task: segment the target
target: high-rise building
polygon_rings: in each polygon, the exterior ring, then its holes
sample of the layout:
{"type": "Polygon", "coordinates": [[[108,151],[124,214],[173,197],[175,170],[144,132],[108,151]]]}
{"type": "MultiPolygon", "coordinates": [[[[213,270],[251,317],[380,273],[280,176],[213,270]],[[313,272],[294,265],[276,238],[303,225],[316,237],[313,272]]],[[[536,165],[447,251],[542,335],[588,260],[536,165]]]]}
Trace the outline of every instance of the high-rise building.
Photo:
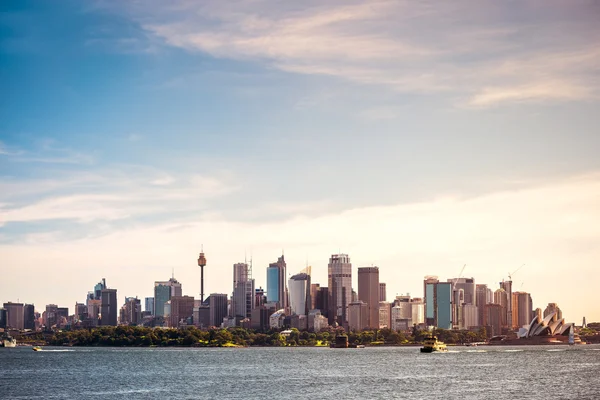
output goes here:
{"type": "Polygon", "coordinates": [[[558,313],[557,314],[557,319],[558,321],[562,320],[562,312],[560,308],[558,307],[557,303],[548,303],[548,304],[543,313],[544,318],[554,312],[558,313]]]}
{"type": "Polygon", "coordinates": [[[45,326],[46,330],[50,330],[51,328],[57,324],[58,315],[57,314],[58,306],[54,304],[47,304],[45,310],[43,314],[43,325],[45,326]]]}
{"type": "Polygon", "coordinates": [[[344,325],[347,321],[348,306],[352,301],[352,266],[348,254],[335,254],[330,257],[328,268],[329,308],[329,315],[328,315],[330,326],[336,322],[340,325],[344,325]]]}
{"type": "Polygon", "coordinates": [[[525,292],[513,292],[513,326],[517,328],[528,326],[531,322],[533,318],[532,309],[533,311],[531,295],[525,292]]]}
{"type": "Polygon", "coordinates": [[[320,287],[317,293],[315,304],[315,309],[321,310],[321,315],[327,318],[329,314],[330,307],[329,306],[330,296],[328,287],[320,287]]]}
{"type": "Polygon", "coordinates": [[[82,321],[88,318],[88,308],[85,304],[76,302],[74,310],[74,317],[76,321],[82,321]]]}
{"type": "Polygon", "coordinates": [[[3,304],[3,306],[7,313],[7,329],[13,329],[20,330],[24,329],[24,308],[22,303],[17,303],[9,302],[3,304]]]}
{"type": "Polygon", "coordinates": [[[452,329],[452,283],[448,282],[444,283],[439,281],[437,277],[433,276],[426,276],[424,281],[425,293],[425,314],[426,324],[429,326],[433,326],[444,329],[452,329]]]}
{"type": "Polygon", "coordinates": [[[231,309],[230,314],[233,318],[238,317],[238,319],[251,318],[252,312],[255,306],[255,282],[252,278],[251,267],[246,263],[237,263],[233,265],[233,286],[234,290],[231,300],[231,309]]]}
{"type": "Polygon", "coordinates": [[[227,317],[227,309],[228,303],[227,294],[211,293],[204,303],[204,305],[209,305],[209,309],[210,317],[209,319],[211,327],[212,326],[220,327],[222,323],[224,318],[227,317]]]}
{"type": "Polygon", "coordinates": [[[0,328],[5,329],[7,328],[7,312],[4,308],[0,308],[0,328]]]}
{"type": "Polygon", "coordinates": [[[166,302],[170,300],[174,296],[182,296],[182,285],[173,277],[166,281],[156,281],[154,287],[154,315],[157,317],[164,317],[164,306],[166,302]]]}
{"type": "Polygon", "coordinates": [[[479,326],[478,311],[478,306],[471,304],[463,304],[462,309],[462,320],[460,321],[459,328],[462,329],[471,329],[475,328],[479,326]]]}
{"type": "Polygon", "coordinates": [[[512,281],[504,281],[500,282],[500,288],[504,290],[507,294],[506,316],[505,319],[506,319],[508,328],[513,328],[512,324],[513,320],[512,315],[512,281]]]}
{"type": "Polygon", "coordinates": [[[492,336],[501,335],[503,328],[503,321],[506,317],[505,309],[499,304],[490,304],[485,305],[484,309],[485,321],[485,326],[489,328],[488,336],[492,336]]]}
{"type": "Polygon", "coordinates": [[[379,282],[379,301],[381,302],[385,302],[387,301],[386,290],[386,283],[379,282]]]}
{"type": "Polygon", "coordinates": [[[360,300],[356,302],[351,302],[348,307],[348,329],[351,331],[361,331],[367,328],[367,322],[369,310],[367,304],[360,300]]]}
{"type": "Polygon", "coordinates": [[[267,269],[267,302],[274,302],[278,304],[278,308],[284,309],[285,313],[289,312],[289,296],[286,281],[286,263],[283,254],[276,263],[270,263],[267,269]]]}
{"type": "Polygon", "coordinates": [[[307,315],[310,310],[310,306],[311,298],[310,299],[311,277],[306,273],[299,273],[291,277],[288,282],[290,305],[290,315],[307,315]]]}
{"type": "Polygon", "coordinates": [[[378,329],[379,325],[379,300],[380,296],[379,273],[378,267],[363,267],[358,269],[358,300],[366,303],[368,311],[367,316],[366,326],[371,329],[378,329]]]}
{"type": "Polygon", "coordinates": [[[117,304],[117,289],[102,289],[101,294],[101,317],[100,324],[103,326],[117,326],[118,311],[117,304]]]}
{"type": "Polygon", "coordinates": [[[425,324],[425,304],[422,298],[411,298],[411,307],[412,325],[416,325],[421,326],[425,324]]]}
{"type": "Polygon", "coordinates": [[[137,325],[141,323],[141,301],[136,297],[126,297],[124,305],[121,308],[120,322],[124,325],[137,325]]]}
{"type": "Polygon", "coordinates": [[[379,304],[379,329],[390,328],[391,330],[391,303],[384,301],[380,301],[379,304]]]}
{"type": "Polygon", "coordinates": [[[150,313],[150,315],[154,315],[154,297],[146,297],[145,300],[145,311],[150,313]]]}
{"type": "Polygon", "coordinates": [[[194,299],[192,296],[172,296],[170,300],[171,304],[171,313],[169,317],[169,327],[177,328],[183,323],[187,324],[188,318],[190,321],[193,319],[194,299]]]}
{"type": "Polygon", "coordinates": [[[35,314],[34,305],[32,304],[25,304],[23,310],[23,328],[25,329],[29,329],[34,330],[35,328],[35,314]]]}
{"type": "Polygon", "coordinates": [[[455,278],[453,279],[448,279],[447,282],[453,283],[455,292],[462,289],[464,293],[463,300],[464,304],[468,304],[477,305],[476,286],[474,278],[455,278]]]}
{"type": "Polygon", "coordinates": [[[316,307],[317,301],[317,294],[320,288],[320,284],[316,283],[315,284],[311,283],[310,288],[310,303],[309,310],[318,309],[317,305],[316,307]]]}
{"type": "Polygon", "coordinates": [[[483,284],[476,284],[476,302],[478,317],[478,322],[480,326],[484,325],[485,305],[489,303],[488,296],[488,290],[487,285],[483,284]]]}
{"type": "Polygon", "coordinates": [[[504,289],[500,288],[494,292],[494,304],[499,305],[502,311],[501,324],[502,328],[509,328],[508,317],[508,312],[507,312],[509,300],[509,295],[504,289]]]}

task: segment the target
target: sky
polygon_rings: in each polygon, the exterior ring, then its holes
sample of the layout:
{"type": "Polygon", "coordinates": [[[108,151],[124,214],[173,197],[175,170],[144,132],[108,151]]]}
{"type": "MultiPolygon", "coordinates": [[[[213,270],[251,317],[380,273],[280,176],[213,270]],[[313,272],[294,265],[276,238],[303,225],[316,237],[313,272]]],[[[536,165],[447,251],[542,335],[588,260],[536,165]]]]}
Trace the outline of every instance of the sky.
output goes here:
{"type": "Polygon", "coordinates": [[[233,263],[251,259],[257,286],[266,286],[266,267],[284,252],[290,275],[311,264],[314,281],[326,286],[328,257],[339,252],[350,254],[356,283],[356,267],[378,265],[390,301],[399,293],[422,297],[424,275],[455,278],[466,263],[464,274],[494,289],[511,274],[515,290],[531,292],[535,308],[556,301],[568,322],[600,321],[598,285],[600,277],[600,2],[590,0],[482,1],[240,1],[65,1],[58,7],[47,1],[3,1],[0,7],[0,300],[34,303],[38,312],[51,303],[72,308],[104,277],[120,298],[153,296],[153,283],[174,276],[183,284],[183,293],[199,297],[198,252],[206,252],[205,293],[231,293],[233,263]]]}

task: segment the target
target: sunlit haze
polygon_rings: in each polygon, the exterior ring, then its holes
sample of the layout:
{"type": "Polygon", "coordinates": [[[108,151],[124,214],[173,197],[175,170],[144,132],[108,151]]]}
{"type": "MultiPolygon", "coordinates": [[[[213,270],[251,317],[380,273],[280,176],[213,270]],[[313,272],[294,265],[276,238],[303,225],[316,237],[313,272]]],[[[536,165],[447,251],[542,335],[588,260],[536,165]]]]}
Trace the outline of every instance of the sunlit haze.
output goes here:
{"type": "Polygon", "coordinates": [[[49,303],[73,309],[103,277],[119,298],[152,296],[154,283],[175,276],[182,284],[183,294],[200,297],[200,271],[196,261],[202,246],[206,255],[205,293],[232,293],[232,264],[251,259],[256,286],[266,288],[266,267],[284,252],[289,275],[311,264],[314,282],[327,286],[327,263],[331,254],[349,254],[356,288],[356,267],[377,265],[390,301],[399,293],[422,298],[424,275],[437,275],[444,281],[462,274],[495,290],[512,272],[513,289],[531,293],[534,308],[557,302],[567,322],[600,321],[598,287],[600,272],[600,3],[591,1],[452,2],[370,1],[325,2],[233,1],[181,1],[134,1],[2,2],[0,20],[0,302],[32,302],[40,312],[49,303]]]}

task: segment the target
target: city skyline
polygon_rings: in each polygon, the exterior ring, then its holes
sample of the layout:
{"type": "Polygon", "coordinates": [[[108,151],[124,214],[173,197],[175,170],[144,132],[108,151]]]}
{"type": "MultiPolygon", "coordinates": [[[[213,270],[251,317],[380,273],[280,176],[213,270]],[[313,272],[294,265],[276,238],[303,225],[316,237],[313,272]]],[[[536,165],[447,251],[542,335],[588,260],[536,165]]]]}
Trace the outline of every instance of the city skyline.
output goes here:
{"type": "Polygon", "coordinates": [[[390,300],[397,294],[421,295],[424,275],[453,278],[466,263],[465,275],[493,288],[524,264],[513,278],[512,292],[532,292],[535,305],[557,302],[569,320],[600,320],[600,311],[592,302],[600,276],[600,157],[600,113],[600,43],[599,5],[592,2],[460,2],[433,5],[392,1],[285,4],[271,1],[151,2],[149,6],[128,2],[67,0],[59,7],[41,2],[3,2],[0,17],[0,47],[2,98],[0,105],[0,292],[4,301],[70,305],[83,300],[81,290],[103,277],[123,296],[149,297],[155,281],[168,280],[174,269],[186,295],[199,296],[200,269],[196,259],[203,246],[207,252],[204,291],[231,294],[231,265],[252,256],[256,286],[266,287],[266,267],[285,251],[288,278],[307,264],[313,266],[313,282],[327,285],[328,258],[333,252],[350,254],[353,266],[352,286],[357,289],[356,267],[378,266],[390,300]]]}

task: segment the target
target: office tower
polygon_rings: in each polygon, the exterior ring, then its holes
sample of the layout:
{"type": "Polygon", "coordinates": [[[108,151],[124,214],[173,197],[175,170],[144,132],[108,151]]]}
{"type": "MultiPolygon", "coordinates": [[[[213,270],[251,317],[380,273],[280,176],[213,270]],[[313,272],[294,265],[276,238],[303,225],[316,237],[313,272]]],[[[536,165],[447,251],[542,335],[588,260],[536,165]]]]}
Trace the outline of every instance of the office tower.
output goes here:
{"type": "Polygon", "coordinates": [[[291,277],[288,282],[290,305],[290,311],[291,315],[307,315],[310,310],[310,301],[311,303],[310,294],[311,284],[310,275],[306,273],[299,273],[291,277]]]}
{"type": "Polygon", "coordinates": [[[504,289],[500,288],[494,292],[494,304],[499,305],[502,311],[501,325],[504,329],[509,327],[508,318],[509,315],[507,311],[508,307],[509,299],[509,295],[504,289]]]}
{"type": "Polygon", "coordinates": [[[503,281],[499,283],[501,288],[507,293],[506,318],[508,328],[511,329],[513,328],[512,324],[513,320],[512,315],[512,281],[503,281]]]}
{"type": "Polygon", "coordinates": [[[498,335],[502,334],[504,324],[503,320],[507,317],[506,316],[505,308],[499,304],[492,304],[490,303],[485,305],[484,310],[485,326],[489,329],[487,333],[489,337],[498,335]]]}
{"type": "Polygon", "coordinates": [[[0,308],[0,328],[5,329],[7,328],[7,312],[4,308],[0,308]]]}
{"type": "Polygon", "coordinates": [[[457,291],[462,289],[464,293],[463,300],[464,304],[468,304],[477,305],[476,286],[474,278],[455,278],[446,280],[454,285],[454,290],[457,291]]]}
{"type": "Polygon", "coordinates": [[[379,273],[378,267],[363,267],[358,269],[358,300],[366,303],[368,309],[366,326],[371,329],[377,329],[379,325],[379,300],[380,296],[379,273]]]}
{"type": "Polygon", "coordinates": [[[444,329],[452,329],[452,283],[447,282],[445,283],[441,282],[434,276],[426,276],[424,281],[425,293],[425,313],[426,325],[444,329]]]}
{"type": "Polygon", "coordinates": [[[255,289],[255,295],[254,308],[259,307],[266,303],[266,298],[264,289],[262,287],[258,287],[260,288],[255,289]]]}
{"type": "Polygon", "coordinates": [[[107,288],[105,278],[103,278],[101,282],[97,283],[94,287],[93,295],[93,299],[101,299],[101,294],[102,290],[107,288]]]}
{"type": "Polygon", "coordinates": [[[252,278],[252,270],[247,263],[237,263],[233,265],[233,286],[234,290],[231,300],[231,306],[230,315],[233,317],[238,317],[238,319],[251,318],[252,312],[255,306],[255,282],[252,278]]]}
{"type": "MultiPolygon", "coordinates": [[[[464,326],[463,305],[476,305],[476,285],[473,278],[454,278],[446,280],[453,285],[453,306],[452,310],[453,328],[458,329],[465,329],[464,326]]],[[[472,308],[470,310],[472,313],[472,308]]]]}
{"type": "Polygon", "coordinates": [[[126,297],[124,305],[121,308],[120,323],[126,325],[136,325],[140,324],[142,319],[141,314],[141,301],[136,297],[126,297]]]}
{"type": "Polygon", "coordinates": [[[85,304],[76,302],[74,312],[74,317],[76,321],[81,321],[85,320],[88,316],[88,308],[85,304]]]}
{"type": "Polygon", "coordinates": [[[358,300],[360,301],[355,302],[351,302],[348,307],[348,329],[351,331],[361,331],[367,328],[367,323],[369,311],[368,306],[365,302],[358,300]]]}
{"type": "Polygon", "coordinates": [[[391,330],[391,303],[389,303],[385,301],[380,301],[379,304],[379,329],[390,328],[391,330]]]}
{"type": "Polygon", "coordinates": [[[412,308],[411,299],[409,295],[400,295],[395,298],[391,312],[391,326],[393,330],[405,330],[412,326],[412,308]]]}
{"type": "Polygon", "coordinates": [[[531,294],[524,292],[513,292],[513,325],[518,328],[528,326],[531,322],[533,318],[532,309],[532,303],[531,294]]]}
{"type": "Polygon", "coordinates": [[[209,320],[210,326],[220,327],[223,322],[223,320],[228,314],[227,309],[228,303],[227,294],[212,293],[204,302],[203,305],[209,307],[209,320]]]}
{"type": "Polygon", "coordinates": [[[462,307],[462,320],[460,321],[459,328],[462,329],[473,329],[479,326],[479,321],[478,316],[479,318],[478,306],[471,304],[464,304],[462,307]]]}
{"type": "Polygon", "coordinates": [[[178,328],[182,324],[187,324],[190,319],[190,323],[193,318],[194,300],[193,296],[172,296],[170,300],[171,304],[171,312],[169,318],[169,326],[174,328],[178,328]]]}
{"type": "Polygon", "coordinates": [[[23,310],[23,328],[26,329],[34,330],[35,328],[35,314],[34,305],[32,304],[25,304],[23,310]]]}
{"type": "Polygon", "coordinates": [[[164,317],[164,306],[166,302],[170,300],[174,296],[182,296],[182,285],[173,277],[166,281],[156,281],[154,288],[154,315],[157,317],[164,317]]]}
{"type": "Polygon", "coordinates": [[[330,308],[329,303],[331,298],[328,287],[320,287],[317,293],[315,304],[315,308],[321,311],[321,315],[328,318],[330,308]]]}
{"type": "Polygon", "coordinates": [[[199,257],[197,261],[201,271],[200,284],[200,301],[203,302],[204,300],[204,268],[206,265],[206,260],[202,247],[202,251],[199,253],[199,257]]]}
{"type": "Polygon", "coordinates": [[[543,316],[544,317],[548,316],[554,312],[556,312],[558,321],[562,320],[562,312],[560,308],[558,307],[557,303],[548,303],[548,304],[544,311],[543,316]]]}
{"type": "Polygon", "coordinates": [[[146,297],[145,300],[145,311],[150,313],[150,315],[154,315],[154,297],[146,297]]]}
{"type": "Polygon", "coordinates": [[[286,313],[289,312],[289,297],[286,281],[286,265],[283,254],[276,263],[271,263],[267,269],[267,302],[274,302],[278,304],[278,308],[283,309],[286,313]]]}
{"type": "Polygon", "coordinates": [[[410,302],[411,306],[411,313],[412,321],[411,319],[412,325],[425,325],[425,304],[422,298],[412,298],[410,302]]]}
{"type": "Polygon", "coordinates": [[[46,329],[46,330],[50,330],[51,328],[57,324],[57,314],[58,306],[54,304],[47,304],[45,310],[43,313],[43,323],[46,329]]]}
{"type": "Polygon", "coordinates": [[[387,301],[386,290],[386,283],[379,282],[379,301],[381,302],[385,302],[387,301]]]}
{"type": "Polygon", "coordinates": [[[330,326],[337,322],[340,326],[345,324],[347,320],[348,305],[352,302],[352,266],[348,254],[335,254],[330,257],[328,267],[329,313],[328,317],[330,326]]]}
{"type": "Polygon", "coordinates": [[[311,283],[310,288],[310,305],[309,310],[318,309],[317,304],[317,293],[319,292],[320,288],[320,284],[316,283],[316,284],[311,283]]]}
{"type": "Polygon", "coordinates": [[[117,324],[118,311],[117,304],[117,289],[102,289],[101,294],[101,317],[100,324],[103,326],[116,326],[117,324]]]}
{"type": "Polygon", "coordinates": [[[13,329],[20,330],[24,329],[24,308],[22,303],[17,303],[9,302],[3,304],[3,306],[7,313],[7,329],[13,329]]]}
{"type": "Polygon", "coordinates": [[[484,326],[485,305],[489,303],[488,298],[488,290],[487,285],[483,284],[476,284],[476,303],[478,315],[478,322],[480,326],[484,326]]]}

